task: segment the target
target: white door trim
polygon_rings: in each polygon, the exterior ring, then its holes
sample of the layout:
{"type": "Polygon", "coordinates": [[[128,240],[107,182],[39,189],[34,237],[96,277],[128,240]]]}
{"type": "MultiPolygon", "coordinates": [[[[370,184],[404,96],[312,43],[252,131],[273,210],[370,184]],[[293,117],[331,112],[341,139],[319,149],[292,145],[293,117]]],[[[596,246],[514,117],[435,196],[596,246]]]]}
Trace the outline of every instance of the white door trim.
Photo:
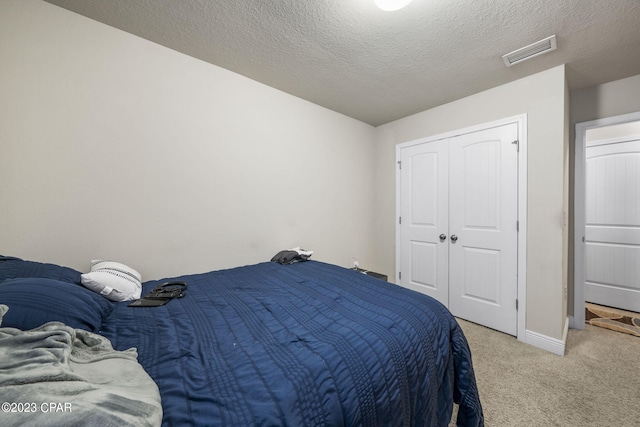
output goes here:
{"type": "Polygon", "coordinates": [[[585,214],[586,143],[586,132],[591,129],[618,124],[640,121],[640,111],[576,124],[574,151],[574,202],[574,290],[573,294],[574,304],[573,316],[570,316],[570,327],[576,329],[585,329],[585,298],[584,293],[585,273],[584,256],[585,214]]]}
{"type": "MultiPolygon", "coordinates": [[[[403,143],[396,145],[396,160],[399,166],[401,158],[401,149],[415,145],[437,141],[508,124],[517,123],[519,147],[518,160],[518,221],[519,225],[518,242],[518,257],[517,266],[518,270],[517,289],[518,300],[517,329],[517,339],[526,343],[526,297],[527,221],[527,114],[522,114],[516,116],[452,131],[403,143]]],[[[396,275],[395,280],[399,280],[397,275],[400,270],[400,247],[401,249],[399,219],[401,215],[401,202],[400,198],[401,192],[400,167],[396,166],[396,275]]]]}

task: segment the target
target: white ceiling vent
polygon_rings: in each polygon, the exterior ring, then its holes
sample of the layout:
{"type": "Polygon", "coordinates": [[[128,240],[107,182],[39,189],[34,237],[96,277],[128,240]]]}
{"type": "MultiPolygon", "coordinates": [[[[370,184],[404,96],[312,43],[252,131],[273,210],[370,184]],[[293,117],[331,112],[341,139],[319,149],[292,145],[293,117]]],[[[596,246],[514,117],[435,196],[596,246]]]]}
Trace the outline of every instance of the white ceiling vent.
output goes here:
{"type": "Polygon", "coordinates": [[[502,56],[504,63],[508,67],[542,54],[555,50],[557,47],[556,36],[554,35],[509,53],[502,56]]]}

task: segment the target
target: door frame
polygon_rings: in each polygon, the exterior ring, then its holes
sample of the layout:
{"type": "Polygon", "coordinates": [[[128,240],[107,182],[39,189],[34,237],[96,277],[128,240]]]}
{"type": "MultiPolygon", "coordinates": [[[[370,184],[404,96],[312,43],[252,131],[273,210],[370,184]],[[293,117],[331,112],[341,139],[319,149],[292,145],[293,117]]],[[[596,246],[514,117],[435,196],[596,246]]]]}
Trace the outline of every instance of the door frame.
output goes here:
{"type": "Polygon", "coordinates": [[[401,150],[410,146],[438,141],[455,137],[466,134],[515,123],[518,125],[518,182],[517,219],[519,227],[517,249],[517,298],[518,302],[517,319],[517,340],[526,342],[526,299],[527,233],[527,146],[527,113],[506,118],[418,139],[396,145],[396,274],[396,280],[399,280],[400,264],[400,247],[401,249],[399,219],[401,215],[401,179],[400,170],[401,150]]]}
{"type": "Polygon", "coordinates": [[[569,326],[574,329],[585,329],[585,297],[584,293],[585,281],[585,266],[584,261],[585,251],[584,242],[586,226],[585,212],[586,194],[586,132],[592,129],[619,124],[640,121],[640,111],[627,114],[578,123],[575,126],[574,157],[574,245],[574,275],[573,298],[574,302],[573,315],[569,317],[569,326]]]}

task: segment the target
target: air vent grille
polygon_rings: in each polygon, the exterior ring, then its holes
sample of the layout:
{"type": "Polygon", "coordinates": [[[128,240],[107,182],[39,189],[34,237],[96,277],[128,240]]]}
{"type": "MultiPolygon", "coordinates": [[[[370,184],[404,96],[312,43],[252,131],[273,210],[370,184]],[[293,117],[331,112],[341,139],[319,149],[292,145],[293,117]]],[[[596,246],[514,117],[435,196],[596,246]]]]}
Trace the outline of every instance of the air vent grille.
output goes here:
{"type": "Polygon", "coordinates": [[[557,48],[556,36],[554,35],[514,51],[502,56],[504,62],[507,67],[509,67],[515,64],[554,50],[557,48]]]}

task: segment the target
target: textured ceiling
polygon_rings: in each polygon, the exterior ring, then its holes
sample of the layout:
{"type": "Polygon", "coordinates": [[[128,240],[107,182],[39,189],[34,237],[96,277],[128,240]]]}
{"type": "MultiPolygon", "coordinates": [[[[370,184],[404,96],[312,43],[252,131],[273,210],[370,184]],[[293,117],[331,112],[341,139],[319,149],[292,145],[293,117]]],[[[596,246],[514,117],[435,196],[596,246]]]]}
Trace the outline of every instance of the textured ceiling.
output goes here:
{"type": "Polygon", "coordinates": [[[375,7],[373,0],[46,0],[51,3],[173,49],[219,66],[375,126],[566,63],[570,89],[578,89],[640,74],[640,0],[414,0],[404,9],[394,12],[383,12],[375,7]],[[554,34],[558,36],[558,50],[507,68],[501,59],[502,55],[554,34]]]}

